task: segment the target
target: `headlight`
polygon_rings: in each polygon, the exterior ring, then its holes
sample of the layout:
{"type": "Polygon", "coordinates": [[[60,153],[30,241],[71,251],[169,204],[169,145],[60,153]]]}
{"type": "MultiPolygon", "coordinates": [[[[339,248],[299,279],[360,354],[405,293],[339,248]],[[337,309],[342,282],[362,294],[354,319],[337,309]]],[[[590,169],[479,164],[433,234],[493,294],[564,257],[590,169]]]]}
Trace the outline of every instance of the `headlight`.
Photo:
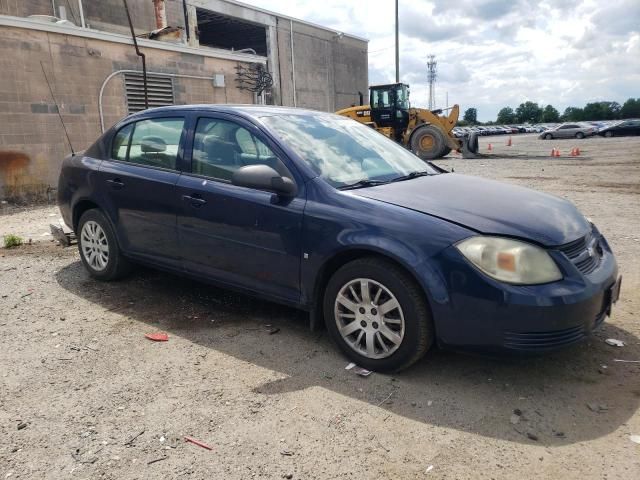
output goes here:
{"type": "Polygon", "coordinates": [[[457,244],[456,248],[470,261],[478,268],[491,277],[504,282],[515,284],[537,284],[546,283],[562,279],[562,275],[554,261],[544,249],[528,243],[499,237],[478,236],[467,239],[457,244]]]}

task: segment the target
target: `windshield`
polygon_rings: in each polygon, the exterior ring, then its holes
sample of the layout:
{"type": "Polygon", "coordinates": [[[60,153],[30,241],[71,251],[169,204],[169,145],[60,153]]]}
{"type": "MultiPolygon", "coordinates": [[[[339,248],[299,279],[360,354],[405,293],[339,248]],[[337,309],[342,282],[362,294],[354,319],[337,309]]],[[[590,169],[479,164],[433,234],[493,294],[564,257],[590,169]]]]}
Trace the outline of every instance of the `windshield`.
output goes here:
{"type": "Polygon", "coordinates": [[[439,173],[412,153],[376,131],[353,120],[336,115],[319,113],[315,115],[289,115],[265,116],[261,119],[279,138],[293,149],[313,170],[334,187],[338,188],[365,181],[385,182],[417,172],[425,172],[432,174],[439,173]]]}

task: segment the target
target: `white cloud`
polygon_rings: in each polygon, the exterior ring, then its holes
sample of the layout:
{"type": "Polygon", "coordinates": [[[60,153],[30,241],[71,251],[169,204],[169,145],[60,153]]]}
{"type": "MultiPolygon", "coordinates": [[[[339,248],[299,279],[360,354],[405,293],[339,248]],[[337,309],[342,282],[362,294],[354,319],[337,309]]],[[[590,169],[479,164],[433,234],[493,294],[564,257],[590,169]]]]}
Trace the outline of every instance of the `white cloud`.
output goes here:
{"type": "MultiPolygon", "coordinates": [[[[425,106],[427,102],[426,61],[427,54],[435,54],[438,62],[437,105],[444,106],[447,91],[450,103],[459,103],[462,109],[476,107],[480,120],[493,120],[502,106],[516,106],[527,99],[545,105],[549,103],[561,111],[568,106],[582,106],[588,102],[604,100],[623,102],[630,97],[640,97],[640,0],[634,0],[537,0],[400,0],[400,33],[401,79],[410,84],[413,105],[425,106]]],[[[393,81],[395,77],[394,52],[394,2],[389,0],[244,0],[250,4],[361,36],[369,39],[369,77],[372,84],[393,81]]]]}

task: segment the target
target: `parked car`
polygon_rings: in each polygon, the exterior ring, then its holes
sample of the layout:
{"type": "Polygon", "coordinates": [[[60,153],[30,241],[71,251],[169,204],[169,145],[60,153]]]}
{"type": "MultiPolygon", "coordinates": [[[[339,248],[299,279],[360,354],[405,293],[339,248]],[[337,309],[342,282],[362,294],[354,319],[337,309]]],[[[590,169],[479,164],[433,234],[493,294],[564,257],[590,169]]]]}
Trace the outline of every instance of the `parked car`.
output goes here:
{"type": "Polygon", "coordinates": [[[99,280],[113,280],[125,275],[135,262],[235,289],[310,311],[312,324],[323,322],[339,348],[355,363],[376,371],[395,371],[413,364],[433,345],[526,353],[550,351],[580,341],[603,322],[619,294],[617,262],[604,236],[568,200],[497,181],[450,173],[422,160],[399,145],[358,122],[333,114],[282,107],[213,105],[161,107],[131,115],[108,130],[86,152],[65,158],[59,178],[58,201],[64,221],[77,235],[80,257],[89,275],[99,280]]]}
{"type": "Polygon", "coordinates": [[[564,123],[550,129],[546,130],[540,134],[539,138],[548,140],[562,138],[576,138],[580,139],[594,135],[596,131],[594,126],[576,123],[564,123]]]}
{"type": "Polygon", "coordinates": [[[635,136],[640,135],[640,120],[626,120],[614,124],[605,126],[598,131],[597,134],[605,137],[622,136],[635,136]]]}

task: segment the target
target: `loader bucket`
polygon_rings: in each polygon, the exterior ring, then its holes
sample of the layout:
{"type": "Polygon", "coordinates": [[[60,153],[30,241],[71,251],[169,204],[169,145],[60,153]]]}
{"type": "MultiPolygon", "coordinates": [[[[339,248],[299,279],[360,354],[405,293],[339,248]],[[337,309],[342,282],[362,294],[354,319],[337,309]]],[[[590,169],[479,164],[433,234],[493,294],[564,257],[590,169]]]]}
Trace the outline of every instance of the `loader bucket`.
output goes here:
{"type": "Polygon", "coordinates": [[[479,150],[477,134],[475,133],[471,133],[462,137],[461,141],[462,145],[461,150],[464,158],[478,158],[478,152],[479,150]]]}

